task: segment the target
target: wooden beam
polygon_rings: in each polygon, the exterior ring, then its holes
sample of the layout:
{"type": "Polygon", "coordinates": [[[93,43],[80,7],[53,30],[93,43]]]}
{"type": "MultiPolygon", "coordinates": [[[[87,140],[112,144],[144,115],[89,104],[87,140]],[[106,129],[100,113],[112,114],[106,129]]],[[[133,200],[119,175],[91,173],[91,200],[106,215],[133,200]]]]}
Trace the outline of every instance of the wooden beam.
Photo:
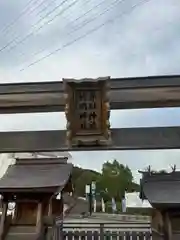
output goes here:
{"type": "MultiPolygon", "coordinates": [[[[180,75],[176,76],[156,76],[146,77],[124,78],[117,78],[111,79],[111,88],[110,95],[111,109],[127,109],[146,108],[169,107],[180,107],[180,75]]],[[[55,112],[64,111],[64,90],[62,82],[36,82],[34,83],[27,83],[5,84],[0,84],[0,113],[16,113],[39,112],[55,112]]]]}
{"type": "Polygon", "coordinates": [[[55,112],[64,111],[64,92],[62,82],[43,82],[35,83],[26,83],[4,84],[0,84],[0,113],[19,113],[40,112],[55,112]]]}
{"type": "Polygon", "coordinates": [[[2,213],[0,223],[0,239],[4,239],[3,238],[5,234],[5,222],[7,217],[8,203],[7,202],[3,202],[2,213]]]}
{"type": "Polygon", "coordinates": [[[148,149],[176,149],[180,148],[180,127],[157,127],[153,128],[133,128],[115,129],[111,129],[112,133],[112,138],[113,142],[112,146],[99,148],[95,147],[75,148],[71,149],[67,148],[66,144],[66,130],[50,131],[44,131],[22,132],[0,132],[0,152],[29,152],[52,151],[76,151],[99,150],[125,150],[148,149]]]}

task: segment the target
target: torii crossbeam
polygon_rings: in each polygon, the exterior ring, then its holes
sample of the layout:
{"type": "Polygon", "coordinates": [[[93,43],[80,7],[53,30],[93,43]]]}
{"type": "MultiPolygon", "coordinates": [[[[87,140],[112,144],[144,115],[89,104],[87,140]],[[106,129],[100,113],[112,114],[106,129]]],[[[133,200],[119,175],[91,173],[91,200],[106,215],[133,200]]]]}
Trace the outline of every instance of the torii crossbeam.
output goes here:
{"type": "Polygon", "coordinates": [[[111,146],[105,147],[90,146],[86,147],[77,147],[69,148],[66,144],[66,130],[41,131],[11,132],[0,132],[0,153],[7,152],[31,152],[54,151],[83,151],[116,150],[138,150],[145,149],[143,150],[152,149],[176,149],[180,148],[180,127],[156,127],[152,128],[133,128],[115,129],[111,129],[112,139],[113,141],[111,146]]]}
{"type": "MultiPolygon", "coordinates": [[[[69,150],[73,151],[94,150],[125,150],[148,149],[175,149],[180,148],[180,127],[155,127],[151,128],[137,128],[111,129],[111,135],[112,141],[111,145],[98,147],[97,146],[75,147],[68,147],[66,144],[66,130],[50,131],[15,132],[0,132],[0,152],[24,152],[47,151],[62,151],[69,150]]],[[[153,76],[151,77],[129,78],[118,78],[110,80],[110,109],[154,108],[161,107],[180,107],[180,76],[153,76]]],[[[27,83],[5,84],[0,84],[0,113],[19,113],[42,112],[47,112],[64,111],[65,105],[63,82],[40,82],[38,83],[27,83]]]]}
{"type": "MultiPolygon", "coordinates": [[[[116,109],[129,109],[146,108],[169,107],[180,107],[180,75],[176,76],[158,76],[146,77],[124,78],[112,78],[111,83],[110,98],[111,110],[116,109]]],[[[0,84],[0,113],[19,113],[42,112],[57,112],[64,111],[64,107],[65,103],[64,95],[63,82],[37,82],[35,83],[26,83],[4,84],[0,84]]]]}

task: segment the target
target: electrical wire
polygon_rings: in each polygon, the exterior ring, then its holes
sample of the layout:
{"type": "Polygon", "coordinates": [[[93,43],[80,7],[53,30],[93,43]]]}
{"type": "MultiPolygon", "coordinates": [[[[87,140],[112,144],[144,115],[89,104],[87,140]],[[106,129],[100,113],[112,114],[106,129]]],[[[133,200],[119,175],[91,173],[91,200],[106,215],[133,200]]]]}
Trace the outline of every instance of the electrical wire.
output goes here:
{"type": "Polygon", "coordinates": [[[123,16],[128,14],[136,8],[150,1],[151,0],[144,0],[132,6],[129,10],[125,11],[122,13],[117,15],[116,17],[112,18],[111,18],[103,23],[88,31],[84,34],[71,41],[68,42],[59,48],[49,53],[35,61],[30,63],[30,64],[25,67],[21,69],[20,68],[20,72],[24,71],[24,70],[37,64],[46,59],[59,52],[65,48],[84,38],[91,34],[95,32],[107,24],[111,24],[112,23],[117,19],[123,17],[123,16]]]}
{"type": "Polygon", "coordinates": [[[18,16],[14,19],[8,24],[0,30],[0,34],[4,34],[3,35],[7,33],[10,28],[16,24],[14,23],[17,23],[21,17],[22,17],[26,14],[27,14],[29,10],[29,5],[30,7],[31,3],[35,4],[39,2],[39,0],[35,0],[34,2],[34,0],[30,0],[26,5],[25,9],[24,7],[23,9],[19,16],[18,16]]]}
{"type": "Polygon", "coordinates": [[[47,9],[49,9],[47,8],[58,0],[54,0],[50,1],[48,0],[48,4],[37,13],[36,16],[38,16],[39,15],[47,9]]]}
{"type": "MultiPolygon", "coordinates": [[[[83,28],[88,24],[94,21],[109,11],[118,3],[118,4],[121,3],[125,2],[127,0],[116,0],[108,6],[105,10],[105,11],[102,12],[97,15],[96,16],[96,17],[91,19],[85,20],[77,26],[72,31],[67,34],[67,36],[69,36],[75,32],[83,28]]],[[[31,57],[34,57],[44,52],[44,50],[48,49],[46,48],[45,48],[41,50],[32,55],[31,57]]],[[[69,26],[65,26],[66,29],[69,26]]],[[[97,7],[97,6],[98,5],[94,6],[97,7]]]]}
{"type": "MultiPolygon", "coordinates": [[[[17,44],[13,46],[8,50],[10,50],[16,47],[16,45],[18,45],[23,42],[28,38],[34,34],[34,32],[38,32],[39,30],[43,28],[46,23],[44,23],[44,24],[34,31],[32,31],[23,38],[21,40],[17,41],[15,41],[22,37],[20,37],[18,36],[13,39],[5,45],[0,49],[0,54],[3,51],[13,43],[15,42],[17,44]]],[[[45,19],[64,4],[69,0],[63,0],[62,2],[55,7],[44,16],[40,19],[34,24],[30,26],[30,29],[36,27],[39,23],[45,19]]],[[[79,1],[80,0],[75,0],[75,2],[79,1]]]]}
{"type": "MultiPolygon", "coordinates": [[[[32,9],[28,12],[29,11],[24,12],[25,13],[21,15],[21,16],[18,17],[18,21],[26,12],[27,13],[26,16],[32,14],[34,12],[43,5],[44,5],[44,3],[48,2],[48,3],[44,8],[40,9],[41,10],[34,15],[37,16],[39,15],[47,9],[48,9],[49,6],[56,2],[56,0],[48,1],[50,0],[43,0],[39,5],[32,9]]],[[[15,41],[18,37],[19,39],[19,34],[17,37],[8,43],[8,45],[15,41]]],[[[6,31],[5,33],[2,35],[6,35],[6,31]]],[[[38,0],[36,1],[34,2],[36,2],[40,1],[38,0]]],[[[17,22],[12,22],[14,23],[18,22],[16,21],[17,22]]],[[[29,9],[30,8],[26,9],[29,10],[29,9]]],[[[5,44],[4,48],[6,46],[5,44]]],[[[8,31],[7,32],[8,34],[8,31]]]]}
{"type": "MultiPolygon", "coordinates": [[[[94,21],[98,18],[105,14],[107,12],[111,10],[114,6],[115,5],[118,3],[124,2],[126,0],[115,0],[114,2],[110,4],[111,5],[107,7],[109,8],[107,8],[101,13],[97,15],[96,16],[96,17],[91,19],[85,20],[82,22],[77,26],[70,32],[66,35],[68,36],[77,31],[81,29],[87,25],[88,24],[94,21]]],[[[74,20],[73,20],[69,23],[64,26],[64,29],[68,29],[68,25],[69,26],[73,23],[77,21],[87,15],[96,8],[97,8],[103,4],[103,3],[107,1],[105,0],[102,1],[96,5],[94,6],[86,12],[82,14],[82,15],[78,17],[74,20]]],[[[31,55],[31,57],[33,57],[40,54],[41,53],[42,53],[48,48],[46,47],[44,48],[39,51],[38,51],[31,55]]],[[[23,55],[22,53],[21,55],[23,55]]]]}

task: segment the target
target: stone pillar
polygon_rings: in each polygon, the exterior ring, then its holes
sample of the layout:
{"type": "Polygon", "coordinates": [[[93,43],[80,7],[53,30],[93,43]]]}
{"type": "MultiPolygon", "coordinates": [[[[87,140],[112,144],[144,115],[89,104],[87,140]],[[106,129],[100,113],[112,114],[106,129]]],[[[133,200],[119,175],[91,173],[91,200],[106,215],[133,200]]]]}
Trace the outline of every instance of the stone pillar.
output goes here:
{"type": "Polygon", "coordinates": [[[38,202],[37,211],[36,226],[36,231],[38,235],[41,235],[42,231],[43,223],[43,207],[42,202],[38,202]]]}
{"type": "Polygon", "coordinates": [[[49,201],[48,212],[48,217],[51,217],[52,215],[52,196],[49,201]]]}
{"type": "Polygon", "coordinates": [[[59,208],[60,206],[60,215],[59,215],[57,219],[56,217],[56,239],[58,239],[62,240],[63,238],[63,217],[64,219],[63,211],[64,203],[63,198],[63,194],[61,194],[60,204],[59,208]]]}
{"type": "Polygon", "coordinates": [[[163,231],[163,219],[162,212],[156,209],[152,209],[152,214],[151,223],[151,227],[156,230],[158,231],[156,232],[162,233],[163,231]]]}
{"type": "Polygon", "coordinates": [[[163,214],[163,218],[164,232],[164,239],[167,240],[172,240],[172,231],[171,220],[168,212],[166,212],[163,214]]]}
{"type": "Polygon", "coordinates": [[[63,194],[61,195],[60,206],[60,213],[62,217],[63,220],[64,216],[64,203],[63,194]]]}
{"type": "Polygon", "coordinates": [[[18,204],[16,203],[14,211],[14,215],[12,221],[13,223],[17,223],[16,222],[18,218],[18,204]]]}
{"type": "Polygon", "coordinates": [[[7,213],[8,203],[9,202],[3,202],[2,207],[2,214],[0,224],[0,240],[4,239],[3,238],[5,223],[7,213]]]}

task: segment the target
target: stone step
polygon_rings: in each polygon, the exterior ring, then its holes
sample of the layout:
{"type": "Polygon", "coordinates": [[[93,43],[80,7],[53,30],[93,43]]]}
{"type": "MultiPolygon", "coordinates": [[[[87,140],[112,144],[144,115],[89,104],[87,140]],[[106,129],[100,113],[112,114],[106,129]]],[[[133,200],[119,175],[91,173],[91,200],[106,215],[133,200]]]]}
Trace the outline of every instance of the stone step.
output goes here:
{"type": "Polygon", "coordinates": [[[21,233],[16,234],[12,234],[10,233],[6,236],[6,240],[36,240],[36,234],[32,233],[34,234],[27,234],[23,233],[19,234],[21,233]]]}
{"type": "MultiPolygon", "coordinates": [[[[36,230],[34,226],[11,226],[5,239],[6,240],[36,240],[37,236],[36,232],[34,231],[36,230]]],[[[47,234],[46,239],[51,239],[52,235],[52,227],[48,227],[48,231],[47,234]]]]}
{"type": "Polygon", "coordinates": [[[35,233],[36,231],[35,226],[11,226],[9,230],[10,233],[35,233]]]}
{"type": "Polygon", "coordinates": [[[11,226],[9,230],[5,239],[8,240],[35,240],[37,235],[36,236],[35,227],[33,226],[11,226]]]}

